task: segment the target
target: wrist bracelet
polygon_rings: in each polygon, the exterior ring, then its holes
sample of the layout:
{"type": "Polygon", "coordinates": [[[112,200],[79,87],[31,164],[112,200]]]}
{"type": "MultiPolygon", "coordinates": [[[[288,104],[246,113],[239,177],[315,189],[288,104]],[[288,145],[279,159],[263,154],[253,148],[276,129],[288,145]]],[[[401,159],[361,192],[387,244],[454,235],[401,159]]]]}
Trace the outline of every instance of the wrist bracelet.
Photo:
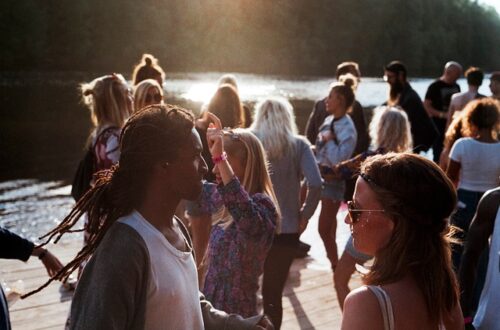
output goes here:
{"type": "Polygon", "coordinates": [[[472,316],[466,316],[468,317],[464,317],[464,322],[465,326],[467,324],[471,324],[473,320],[472,316]]]}
{"type": "Polygon", "coordinates": [[[213,160],[214,164],[216,164],[221,162],[227,160],[227,155],[225,151],[222,154],[216,157],[212,157],[212,162],[213,160]]]}
{"type": "Polygon", "coordinates": [[[46,250],[48,249],[44,249],[38,256],[38,259],[41,260],[45,257],[48,251],[46,250]]]}

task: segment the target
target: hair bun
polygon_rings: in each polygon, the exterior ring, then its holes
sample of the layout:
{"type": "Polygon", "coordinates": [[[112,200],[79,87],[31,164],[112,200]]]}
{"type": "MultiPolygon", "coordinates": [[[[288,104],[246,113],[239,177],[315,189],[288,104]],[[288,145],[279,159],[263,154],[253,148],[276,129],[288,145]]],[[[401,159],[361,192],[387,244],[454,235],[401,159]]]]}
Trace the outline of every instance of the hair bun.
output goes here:
{"type": "Polygon", "coordinates": [[[358,79],[357,77],[350,73],[346,73],[346,74],[340,76],[339,78],[339,82],[340,82],[345,86],[350,88],[354,90],[357,87],[358,79]]]}
{"type": "Polygon", "coordinates": [[[352,87],[355,83],[353,79],[352,78],[348,78],[344,80],[344,84],[349,87],[352,87]]]}
{"type": "Polygon", "coordinates": [[[151,66],[153,62],[153,60],[151,56],[145,56],[144,60],[146,65],[149,66],[151,66]]]}

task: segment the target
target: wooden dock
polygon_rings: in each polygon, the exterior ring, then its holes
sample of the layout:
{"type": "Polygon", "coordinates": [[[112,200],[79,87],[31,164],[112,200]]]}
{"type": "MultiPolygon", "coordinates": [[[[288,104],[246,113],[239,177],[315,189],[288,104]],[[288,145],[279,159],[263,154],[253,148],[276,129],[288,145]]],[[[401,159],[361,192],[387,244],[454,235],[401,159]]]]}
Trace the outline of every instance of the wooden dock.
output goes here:
{"type": "MultiPolygon", "coordinates": [[[[302,238],[305,242],[312,243],[312,248],[309,257],[295,260],[293,265],[285,288],[283,300],[284,312],[282,329],[340,329],[341,313],[333,286],[332,274],[328,266],[322,243],[317,232],[317,213],[311,222],[302,238]]],[[[41,292],[23,300],[16,301],[10,308],[10,316],[13,329],[63,329],[71,303],[72,293],[64,289],[58,281],[52,284],[41,292]]],[[[35,258],[31,258],[27,263],[9,260],[0,260],[0,280],[13,287],[19,279],[24,283],[23,293],[38,287],[47,279],[47,274],[41,262],[35,258]]],[[[80,247],[80,241],[71,241],[48,247],[63,263],[71,260],[80,247]]],[[[337,231],[339,248],[342,249],[347,237],[345,225],[342,225],[343,217],[342,212],[339,216],[339,227],[337,231]]],[[[357,287],[361,284],[359,275],[355,275],[351,281],[351,287],[357,287]]]]}

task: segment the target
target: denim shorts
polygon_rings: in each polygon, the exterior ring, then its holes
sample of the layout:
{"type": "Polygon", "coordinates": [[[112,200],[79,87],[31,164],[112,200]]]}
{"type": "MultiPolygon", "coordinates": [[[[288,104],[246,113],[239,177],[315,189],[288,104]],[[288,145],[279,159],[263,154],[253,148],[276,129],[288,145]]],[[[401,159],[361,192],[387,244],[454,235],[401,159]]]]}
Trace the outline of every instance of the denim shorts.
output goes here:
{"type": "Polygon", "coordinates": [[[344,199],[345,187],[345,181],[343,180],[333,180],[335,181],[325,182],[324,181],[321,194],[321,198],[324,198],[333,200],[338,201],[343,201],[344,199]]]}
{"type": "Polygon", "coordinates": [[[350,235],[345,247],[345,251],[354,258],[362,265],[363,264],[369,260],[372,259],[372,256],[367,255],[356,250],[353,243],[353,239],[352,235],[350,235]]]}

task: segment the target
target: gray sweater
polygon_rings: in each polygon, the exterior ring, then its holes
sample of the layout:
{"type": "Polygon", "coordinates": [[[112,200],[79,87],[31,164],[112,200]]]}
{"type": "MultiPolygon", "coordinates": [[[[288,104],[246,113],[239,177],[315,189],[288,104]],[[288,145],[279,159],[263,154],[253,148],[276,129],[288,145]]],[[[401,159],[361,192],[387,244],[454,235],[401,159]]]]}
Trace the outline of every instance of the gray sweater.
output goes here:
{"type": "MultiPolygon", "coordinates": [[[[116,223],[111,226],[86,267],[76,289],[71,308],[71,322],[70,329],[144,329],[147,294],[149,264],[151,262],[146,244],[138,232],[128,225],[120,223],[116,223]]],[[[237,315],[231,315],[213,308],[200,292],[200,302],[205,329],[254,329],[262,316],[245,319],[237,315]]],[[[169,329],[169,325],[165,323],[165,329],[169,329]]],[[[190,242],[189,237],[185,238],[190,242]]]]}
{"type": "Polygon", "coordinates": [[[314,213],[319,201],[321,192],[322,181],[317,164],[309,143],[305,138],[298,136],[294,138],[294,153],[286,154],[282,159],[270,159],[271,169],[271,178],[282,216],[281,234],[298,233],[298,225],[301,218],[309,219],[314,213]],[[303,205],[300,202],[300,189],[302,176],[306,179],[308,190],[307,196],[303,205]]]}

